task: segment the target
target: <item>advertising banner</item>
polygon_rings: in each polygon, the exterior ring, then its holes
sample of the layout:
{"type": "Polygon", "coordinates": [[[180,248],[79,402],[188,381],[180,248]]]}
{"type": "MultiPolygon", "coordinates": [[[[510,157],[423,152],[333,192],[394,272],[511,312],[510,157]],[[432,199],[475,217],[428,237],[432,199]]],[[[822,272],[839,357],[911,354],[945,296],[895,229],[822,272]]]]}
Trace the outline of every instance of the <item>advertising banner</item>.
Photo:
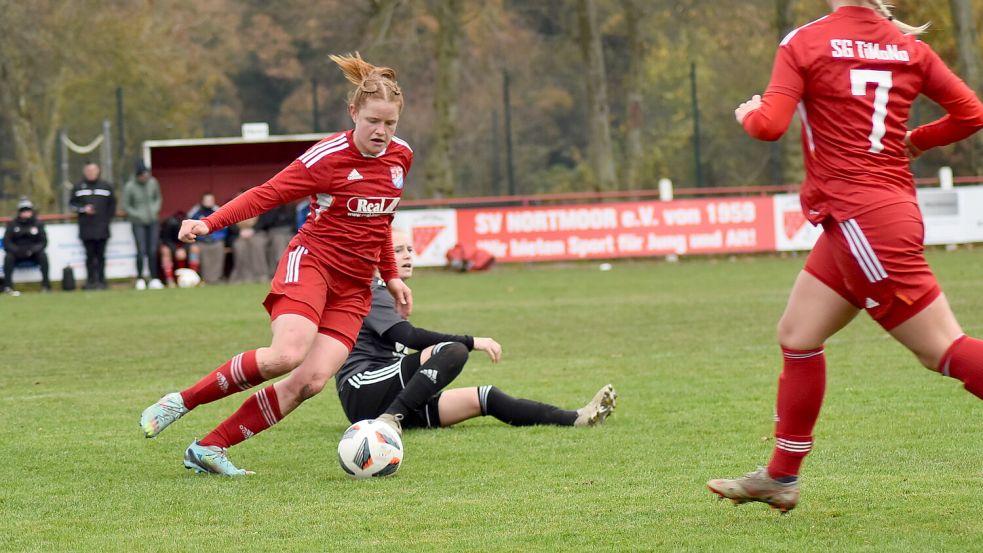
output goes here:
{"type": "Polygon", "coordinates": [[[798,194],[779,194],[773,196],[774,204],[775,232],[776,240],[776,251],[803,251],[810,250],[822,232],[822,227],[812,225],[806,218],[801,209],[798,194]]]}
{"type": "Polygon", "coordinates": [[[775,249],[774,212],[772,197],[762,197],[662,202],[658,201],[545,207],[461,209],[457,211],[457,229],[460,242],[490,251],[500,262],[514,262],[669,255],[729,253],[771,251],[775,249]]]}
{"type": "Polygon", "coordinates": [[[404,231],[409,234],[414,250],[414,266],[442,266],[446,264],[446,252],[457,243],[457,220],[455,210],[451,209],[439,210],[410,210],[397,212],[393,224],[393,228],[404,231]]]}

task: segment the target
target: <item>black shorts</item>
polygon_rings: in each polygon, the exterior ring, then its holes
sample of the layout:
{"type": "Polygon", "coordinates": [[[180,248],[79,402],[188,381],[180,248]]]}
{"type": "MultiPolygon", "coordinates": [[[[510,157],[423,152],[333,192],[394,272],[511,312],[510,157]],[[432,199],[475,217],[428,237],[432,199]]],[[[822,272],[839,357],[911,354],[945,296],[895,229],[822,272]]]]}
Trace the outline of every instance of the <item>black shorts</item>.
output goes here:
{"type": "MultiPolygon", "coordinates": [[[[366,365],[363,369],[349,377],[337,390],[344,412],[351,422],[374,418],[384,413],[391,403],[420,368],[420,353],[415,353],[389,364],[366,365]]],[[[406,414],[401,424],[403,428],[440,428],[440,423],[438,405],[440,392],[429,399],[426,404],[417,410],[406,414]]]]}

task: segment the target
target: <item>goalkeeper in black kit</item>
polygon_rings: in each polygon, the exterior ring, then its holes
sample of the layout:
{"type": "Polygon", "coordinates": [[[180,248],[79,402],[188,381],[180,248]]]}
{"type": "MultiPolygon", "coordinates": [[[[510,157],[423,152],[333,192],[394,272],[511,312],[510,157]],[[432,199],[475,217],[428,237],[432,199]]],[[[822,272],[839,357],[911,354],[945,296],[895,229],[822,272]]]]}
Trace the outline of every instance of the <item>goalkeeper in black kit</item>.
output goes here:
{"type": "MultiPolygon", "coordinates": [[[[589,403],[577,410],[566,410],[544,403],[511,397],[494,386],[445,389],[461,373],[471,350],[484,351],[495,364],[501,359],[502,347],[492,338],[445,334],[415,327],[396,312],[393,298],[381,281],[374,285],[371,310],[364,321],[350,356],[336,375],[336,384],[342,406],[349,420],[379,419],[398,429],[447,427],[471,418],[489,415],[513,426],[550,425],[585,427],[599,425],[614,411],[617,396],[612,384],[603,386],[589,403]]],[[[412,247],[406,235],[398,231],[393,231],[393,244],[400,279],[406,280],[412,276],[412,247]]]]}

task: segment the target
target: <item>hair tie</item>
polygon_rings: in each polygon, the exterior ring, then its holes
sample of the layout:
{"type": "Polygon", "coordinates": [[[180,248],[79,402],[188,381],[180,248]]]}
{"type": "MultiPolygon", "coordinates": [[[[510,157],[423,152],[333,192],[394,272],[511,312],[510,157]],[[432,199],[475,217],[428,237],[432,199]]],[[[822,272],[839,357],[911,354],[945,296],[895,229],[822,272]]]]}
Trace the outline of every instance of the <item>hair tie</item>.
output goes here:
{"type": "Polygon", "coordinates": [[[893,15],[890,15],[887,17],[888,21],[893,21],[894,19],[893,15]]]}

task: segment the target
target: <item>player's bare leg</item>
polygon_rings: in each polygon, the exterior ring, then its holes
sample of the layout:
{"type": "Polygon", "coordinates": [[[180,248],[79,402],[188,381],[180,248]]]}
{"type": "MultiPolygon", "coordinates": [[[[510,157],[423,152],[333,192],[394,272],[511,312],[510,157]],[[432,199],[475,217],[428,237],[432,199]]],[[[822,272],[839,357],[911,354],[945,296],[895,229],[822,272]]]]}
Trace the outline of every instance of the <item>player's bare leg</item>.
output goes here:
{"type": "Polygon", "coordinates": [[[826,340],[850,323],[860,313],[858,309],[821,281],[807,271],[801,271],[797,277],[792,289],[784,312],[778,324],[777,335],[779,344],[790,349],[804,350],[822,347],[826,340]]]}
{"type": "Polygon", "coordinates": [[[318,334],[312,347],[306,359],[286,378],[274,384],[280,403],[281,412],[285,416],[297,408],[300,404],[321,392],[326,385],[335,375],[349,354],[348,348],[334,337],[318,334]]]}
{"type": "Polygon", "coordinates": [[[891,335],[911,350],[926,367],[963,382],[965,389],[983,400],[983,340],[964,335],[950,308],[944,295],[941,295],[923,310],[891,331],[891,335]]]}
{"type": "Polygon", "coordinates": [[[441,426],[448,427],[466,420],[482,416],[477,387],[468,387],[466,388],[458,388],[444,391],[441,395],[438,404],[439,415],[441,426]]]}
{"type": "Polygon", "coordinates": [[[798,472],[803,458],[812,450],[812,431],[820,410],[825,388],[825,359],[822,347],[827,339],[849,323],[860,312],[857,308],[810,273],[802,270],[793,286],[786,309],[778,325],[778,338],[783,350],[784,364],[778,387],[776,434],[776,445],[769,468],[762,468],[737,479],[714,479],[706,483],[710,491],[737,504],[754,501],[764,502],[784,512],[795,508],[799,497],[798,472]]]}
{"type": "Polygon", "coordinates": [[[962,330],[953,313],[943,293],[920,312],[890,331],[892,336],[912,351],[923,365],[932,370],[938,370],[940,362],[949,346],[963,334],[962,330]]]}

